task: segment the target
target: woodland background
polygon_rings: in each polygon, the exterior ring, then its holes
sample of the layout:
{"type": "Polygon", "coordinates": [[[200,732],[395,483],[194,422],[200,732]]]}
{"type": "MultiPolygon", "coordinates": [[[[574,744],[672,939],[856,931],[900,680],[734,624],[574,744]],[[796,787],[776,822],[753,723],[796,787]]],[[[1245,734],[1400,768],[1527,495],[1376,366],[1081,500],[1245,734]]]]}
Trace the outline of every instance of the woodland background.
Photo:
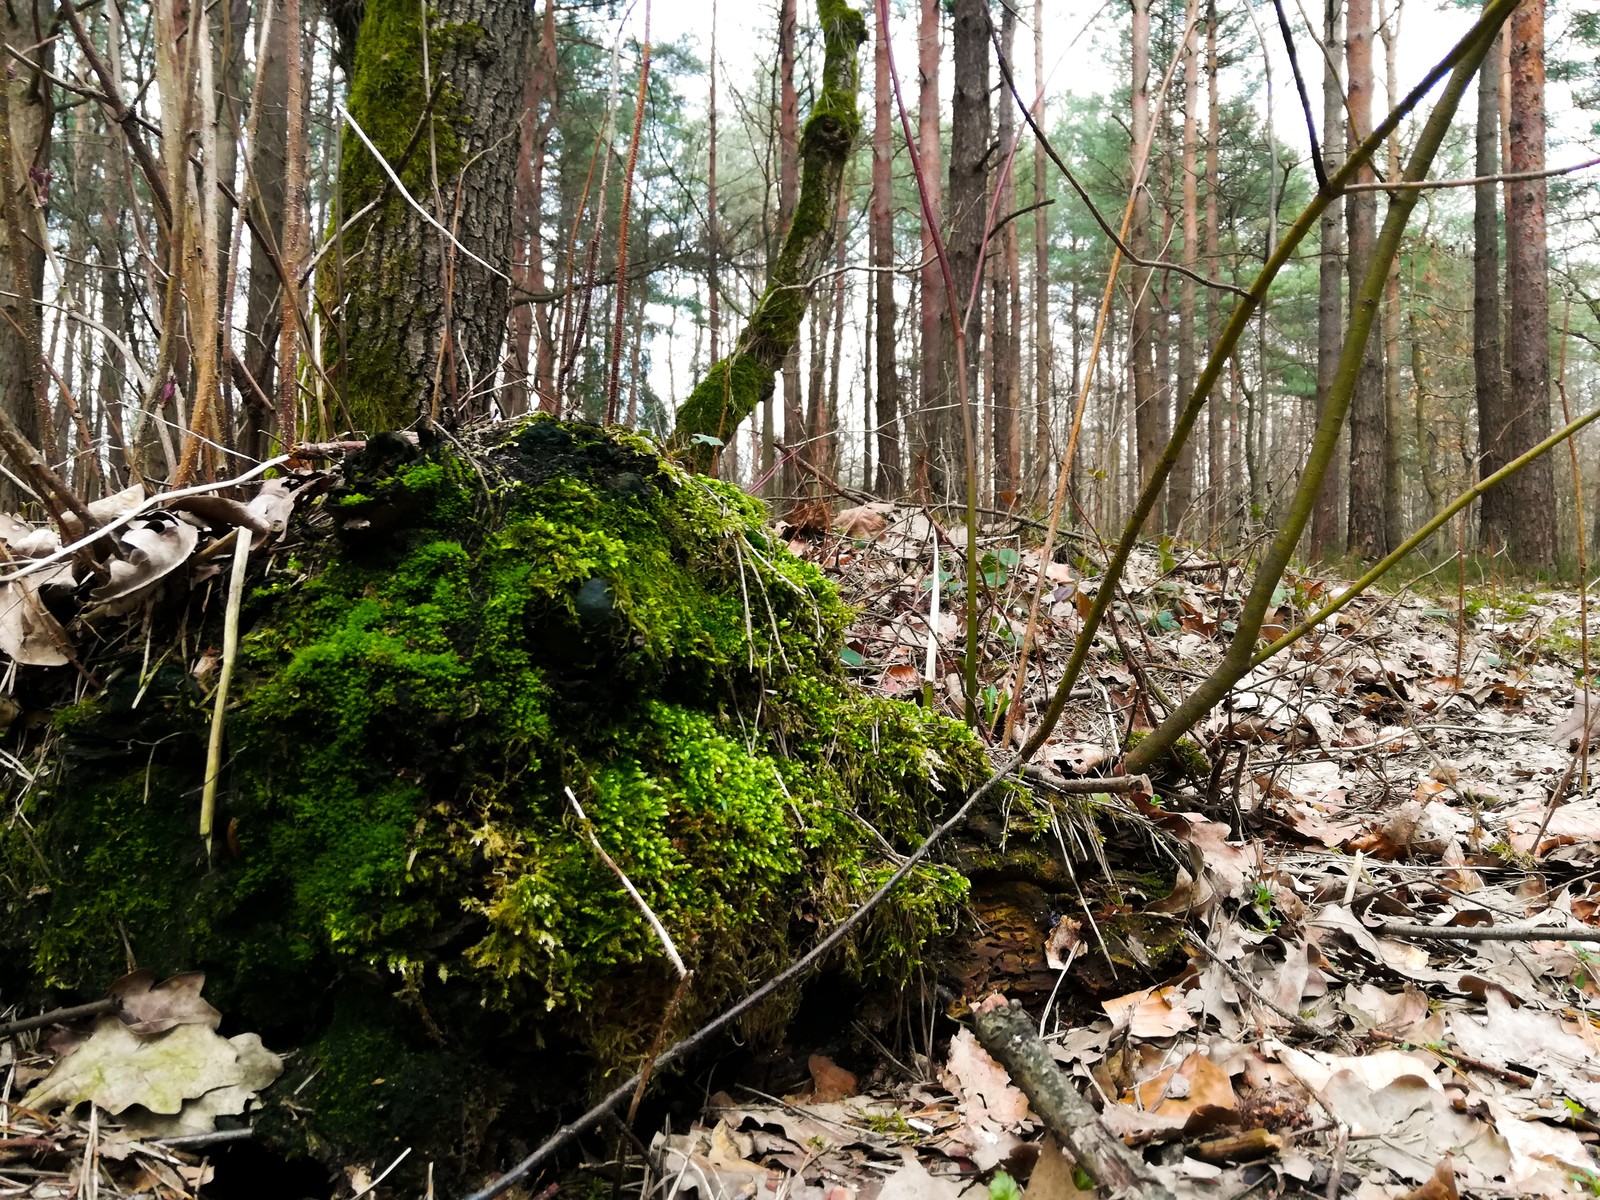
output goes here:
{"type": "MultiPolygon", "coordinates": [[[[539,410],[671,431],[676,403],[732,343],[765,285],[798,198],[801,118],[818,96],[823,39],[798,1],[699,15],[699,36],[651,44],[649,5],[443,0],[428,10],[399,0],[228,0],[217,5],[11,2],[0,15],[10,66],[0,146],[0,402],[15,432],[85,501],[138,481],[224,476],[284,444],[409,423],[420,412],[455,419],[539,410]],[[736,25],[734,62],[717,52],[718,23],[736,25]]],[[[1312,8],[1130,0],[1085,15],[1045,3],[891,3],[887,45],[869,12],[858,137],[835,213],[839,235],[774,393],[721,451],[719,470],[779,504],[834,491],[949,501],[963,472],[948,308],[889,83],[893,50],[926,187],[965,305],[980,503],[991,510],[1046,505],[1082,399],[1069,517],[1108,531],[1127,517],[1227,312],[1326,172],[1403,89],[1401,42],[1440,27],[1411,0],[1333,0],[1312,8]],[[1102,310],[1115,226],[1127,208],[1124,260],[1102,310]],[[1071,74],[1073,89],[1033,83],[1071,74]]],[[[1434,177],[1490,182],[1424,191],[1387,285],[1334,474],[1323,490],[1302,551],[1380,557],[1453,497],[1594,402],[1600,341],[1600,266],[1592,249],[1600,199],[1585,172],[1542,174],[1591,159],[1600,94],[1600,13],[1528,0],[1502,35],[1444,145],[1434,177]],[[1562,103],[1547,121],[1546,77],[1562,103]]],[[[1334,371],[1352,293],[1420,117],[1411,118],[1287,263],[1174,469],[1148,531],[1233,544],[1280,522],[1334,371]]],[[[1575,554],[1580,516],[1569,472],[1547,457],[1475,507],[1459,539],[1543,568],[1575,554]]],[[[1578,442],[1595,481],[1593,437],[1578,442]]]]}

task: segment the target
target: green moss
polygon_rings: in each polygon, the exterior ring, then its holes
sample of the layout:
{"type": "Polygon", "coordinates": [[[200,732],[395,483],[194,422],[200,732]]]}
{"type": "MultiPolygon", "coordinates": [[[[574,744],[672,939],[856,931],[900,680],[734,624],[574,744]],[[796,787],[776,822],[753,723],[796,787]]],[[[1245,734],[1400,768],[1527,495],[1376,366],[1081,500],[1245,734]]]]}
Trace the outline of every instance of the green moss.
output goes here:
{"type": "Polygon", "coordinates": [[[774,373],[795,344],[809,300],[811,287],[832,244],[834,217],[847,161],[861,125],[856,101],[859,88],[858,49],[866,38],[865,19],[843,0],[819,0],[818,12],[825,48],[822,83],[801,138],[801,188],[791,220],[762,297],[729,357],[713,366],[679,410],[675,435],[679,450],[697,470],[709,470],[717,447],[705,438],[723,441],[772,390],[774,373]]]}
{"type": "MultiPolygon", "coordinates": [[[[1211,764],[1202,747],[1192,738],[1186,736],[1179,738],[1163,756],[1157,765],[1158,769],[1172,771],[1197,783],[1204,783],[1210,776],[1211,764]]],[[[1132,731],[1127,735],[1125,751],[1130,751],[1142,742],[1148,734],[1143,731],[1132,731]]]]}
{"type": "MultiPolygon", "coordinates": [[[[912,706],[854,692],[838,663],[848,612],[816,569],[768,543],[756,504],[737,490],[669,466],[637,437],[538,419],[494,434],[473,463],[379,439],[322,502],[296,571],[264,578],[248,601],[219,825],[231,831],[209,869],[194,833],[209,702],[185,671],[167,667],[139,703],[137,671],[56,720],[66,757],[0,842],[11,931],[0,933],[0,955],[23,953],[34,982],[93,994],[125,969],[124,945],[156,972],[204,967],[217,1002],[247,1028],[283,1028],[287,1012],[327,1075],[308,1132],[380,1157],[389,1136],[409,1136],[399,1106],[377,1113],[371,1075],[394,1078],[401,1065],[500,1080],[548,1046],[567,1043],[586,1057],[569,1079],[629,1067],[652,1037],[673,978],[660,943],[575,818],[567,789],[582,803],[594,835],[669,929],[697,978],[679,1022],[691,1026],[799,953],[875,888],[987,766],[968,731],[912,706]],[[363,1011],[406,1047],[403,1053],[366,1026],[363,1011]]],[[[834,963],[869,983],[899,983],[916,969],[931,942],[952,927],[967,885],[951,867],[930,863],[897,892],[834,963]]],[[[781,1020],[788,996],[763,1018],[781,1020]]]]}

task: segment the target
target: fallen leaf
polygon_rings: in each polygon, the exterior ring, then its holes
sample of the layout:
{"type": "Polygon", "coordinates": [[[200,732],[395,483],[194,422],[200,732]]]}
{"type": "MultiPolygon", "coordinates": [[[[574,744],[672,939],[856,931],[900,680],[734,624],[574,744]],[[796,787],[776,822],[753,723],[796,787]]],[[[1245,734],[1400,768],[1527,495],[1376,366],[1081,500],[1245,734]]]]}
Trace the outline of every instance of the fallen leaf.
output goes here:
{"type": "Polygon", "coordinates": [[[808,1068],[813,1082],[812,1101],[819,1103],[835,1102],[857,1095],[858,1081],[855,1074],[838,1066],[829,1056],[813,1053],[808,1060],[808,1068]]]}

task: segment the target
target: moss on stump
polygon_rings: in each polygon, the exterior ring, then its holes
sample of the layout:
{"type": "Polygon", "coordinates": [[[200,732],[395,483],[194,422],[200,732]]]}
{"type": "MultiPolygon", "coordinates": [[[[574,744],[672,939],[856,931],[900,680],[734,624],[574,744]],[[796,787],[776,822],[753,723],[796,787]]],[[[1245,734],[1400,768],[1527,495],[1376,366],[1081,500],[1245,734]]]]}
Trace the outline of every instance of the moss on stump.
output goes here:
{"type": "MultiPolygon", "coordinates": [[[[105,689],[56,716],[54,765],[0,836],[0,976],[19,971],[37,993],[96,995],[133,960],[159,972],[204,968],[210,997],[239,1025],[301,1048],[266,1119],[284,1135],[346,1155],[377,1160],[407,1144],[465,1171],[514,1153],[554,1105],[579,1099],[605,1076],[631,1067],[649,1042],[674,981],[661,946],[615,877],[594,854],[564,792],[571,788],[604,846],[664,922],[697,976],[678,1031],[691,1027],[794,957],[863,898],[986,769],[981,749],[963,728],[910,706],[853,691],[838,664],[847,611],[820,573],[765,537],[759,506],[734,488],[678,470],[633,436],[539,418],[487,434],[468,457],[379,438],[304,517],[248,597],[218,828],[229,830],[209,867],[195,832],[209,702],[183,661],[208,644],[220,594],[189,606],[186,645],[141,674],[141,644],[104,670],[105,689]]],[[[967,885],[950,867],[929,864],[902,887],[834,965],[869,983],[899,983],[953,921],[967,885]]],[[[787,1016],[786,998],[757,1018],[773,1028],[787,1016]]]]}

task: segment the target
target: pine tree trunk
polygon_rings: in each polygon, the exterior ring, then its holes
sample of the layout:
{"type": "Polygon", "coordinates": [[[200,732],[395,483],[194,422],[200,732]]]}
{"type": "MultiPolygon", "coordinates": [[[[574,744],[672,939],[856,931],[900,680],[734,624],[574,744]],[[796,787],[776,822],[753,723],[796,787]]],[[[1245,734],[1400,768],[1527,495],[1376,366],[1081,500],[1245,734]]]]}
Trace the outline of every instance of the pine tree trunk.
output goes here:
{"type": "Polygon", "coordinates": [[[431,199],[434,163],[446,210],[434,215],[467,251],[492,265],[492,271],[449,243],[388,186],[385,173],[357,136],[346,129],[342,142],[341,211],[351,214],[383,195],[372,218],[345,235],[342,358],[331,371],[355,420],[369,430],[399,427],[430,411],[464,413],[496,375],[509,309],[509,266],[517,154],[517,130],[530,51],[531,10],[526,0],[437,0],[425,11],[410,0],[367,0],[356,45],[348,111],[391,165],[401,158],[430,96],[423,72],[424,34],[431,76],[454,101],[432,109],[431,153],[412,154],[401,176],[413,197],[431,199]]]}
{"type": "MultiPolygon", "coordinates": [[[[1497,184],[1487,183],[1474,187],[1474,271],[1473,360],[1479,448],[1477,478],[1483,478],[1499,470],[1508,460],[1503,439],[1511,419],[1505,401],[1499,261],[1499,214],[1497,184]]],[[[1475,174],[1483,178],[1499,174],[1501,83],[1504,31],[1480,68],[1478,87],[1475,174]]],[[[1481,501],[1480,535],[1484,548],[1492,552],[1507,545],[1514,520],[1514,494],[1509,487],[1490,488],[1481,501]]]]}
{"type": "MultiPolygon", "coordinates": [[[[9,319],[0,322],[0,400],[19,432],[48,458],[54,458],[54,439],[49,408],[49,384],[41,356],[41,314],[38,302],[44,283],[44,212],[35,207],[34,197],[49,190],[36,181],[51,167],[52,115],[49,86],[39,71],[11,61],[0,81],[5,90],[3,145],[8,157],[0,174],[6,194],[0,206],[0,309],[9,319]]],[[[51,70],[53,62],[51,28],[54,6],[39,0],[21,0],[0,9],[0,34],[8,45],[25,49],[43,71],[51,70]]],[[[12,512],[19,510],[22,495],[8,477],[0,476],[0,505],[12,512]]]]}
{"type": "MultiPolygon", "coordinates": [[[[1206,21],[1208,110],[1205,155],[1206,190],[1205,209],[1205,248],[1208,280],[1220,281],[1221,266],[1219,216],[1220,148],[1219,63],[1217,47],[1217,21],[1216,0],[1208,0],[1206,21]]],[[[1214,397],[1207,405],[1207,534],[1212,537],[1219,531],[1227,511],[1225,479],[1225,411],[1219,397],[1214,397]]],[[[1214,288],[1207,292],[1207,343],[1214,345],[1222,329],[1222,295],[1214,288]]]]}
{"type": "MultiPolygon", "coordinates": [[[[1507,183],[1506,224],[1506,268],[1508,299],[1506,354],[1508,395],[1514,410],[1503,439],[1507,458],[1517,457],[1548,435],[1551,429],[1550,396],[1546,181],[1539,179],[1507,183]]],[[[1510,128],[1508,174],[1540,172],[1545,168],[1545,121],[1544,0],[1527,0],[1515,10],[1510,23],[1510,128]]],[[[1556,518],[1553,462],[1547,454],[1512,479],[1514,516],[1506,543],[1513,559],[1526,567],[1548,567],[1556,562],[1556,518]]]]}
{"type": "MultiPolygon", "coordinates": [[[[945,408],[952,391],[947,373],[944,328],[949,319],[947,298],[932,243],[925,230],[919,244],[920,268],[918,303],[920,323],[919,408],[918,435],[912,471],[914,489],[922,496],[940,497],[948,494],[946,460],[953,423],[945,408]]],[[[918,148],[924,176],[921,183],[935,228],[942,224],[942,148],[940,122],[939,79],[942,54],[940,39],[941,0],[920,0],[918,55],[920,89],[918,103],[918,148]]]]}
{"type": "MultiPolygon", "coordinates": [[[[1317,319],[1316,417],[1320,424],[1333,385],[1343,339],[1342,260],[1344,223],[1343,200],[1337,197],[1328,204],[1320,219],[1319,285],[1317,319]]],[[[1337,49],[1342,40],[1342,0],[1324,0],[1323,41],[1328,53],[1323,56],[1323,92],[1322,148],[1325,170],[1331,176],[1344,163],[1346,143],[1344,99],[1337,49]]],[[[1309,548],[1313,558],[1321,558],[1340,549],[1339,524],[1345,506],[1341,457],[1337,455],[1325,477],[1312,514],[1309,548]]]]}
{"type": "MultiPolygon", "coordinates": [[[[797,46],[797,0],[781,0],[779,35],[780,106],[779,111],[779,238],[787,235],[792,223],[798,196],[799,148],[798,96],[794,77],[797,46]]],[[[788,450],[803,449],[807,436],[800,382],[799,345],[797,340],[783,364],[783,440],[788,450]]],[[[786,459],[781,472],[780,494],[786,502],[799,495],[801,474],[798,464],[792,456],[786,459]]]]}
{"type": "MultiPolygon", "coordinates": [[[[1382,320],[1385,414],[1384,465],[1384,503],[1385,537],[1387,548],[1397,546],[1405,540],[1404,499],[1401,435],[1404,423],[1401,411],[1401,378],[1400,345],[1401,319],[1400,256],[1396,255],[1391,265],[1385,288],[1382,320]]],[[[1379,0],[1385,54],[1386,94],[1391,98],[1399,95],[1397,52],[1401,0],[1391,10],[1386,0],[1379,0]]],[[[1387,170],[1390,178],[1397,178],[1403,170],[1397,129],[1387,140],[1387,170]]]]}
{"type": "MultiPolygon", "coordinates": [[[[1348,550],[1362,559],[1376,559],[1387,551],[1383,478],[1385,419],[1380,339],[1369,337],[1350,411],[1350,473],[1348,550]]],[[[1367,137],[1372,127],[1373,81],[1372,47],[1373,35],[1372,0],[1350,0],[1347,11],[1348,112],[1351,124],[1350,141],[1352,145],[1367,137]]],[[[1356,292],[1371,263],[1376,236],[1376,195],[1371,191],[1353,193],[1347,200],[1348,234],[1348,264],[1352,305],[1356,301],[1356,292]]],[[[1357,175],[1358,182],[1370,182],[1376,177],[1370,167],[1364,167],[1357,175]]]]}
{"type": "MultiPolygon", "coordinates": [[[[1186,21],[1187,33],[1183,49],[1184,101],[1180,169],[1181,176],[1182,264],[1191,271],[1197,268],[1199,247],[1197,146],[1198,140],[1199,70],[1199,27],[1191,20],[1186,21]]],[[[1186,275],[1180,279],[1176,392],[1176,404],[1185,405],[1194,388],[1196,377],[1195,323],[1198,285],[1186,275]]],[[[1169,485],[1172,526],[1176,529],[1188,516],[1193,497],[1195,458],[1193,437],[1184,444],[1174,468],[1169,485]]]]}
{"type": "MultiPolygon", "coordinates": [[[[996,509],[1009,510],[1017,503],[1021,479],[1020,378],[1019,330],[1012,304],[1017,263],[1017,223],[1009,220],[999,232],[999,248],[992,248],[987,258],[991,268],[992,342],[992,392],[994,491],[996,509]]],[[[1016,135],[1015,105],[1003,91],[996,126],[998,139],[993,158],[1001,175],[996,213],[1002,217],[1014,211],[1016,194],[1014,174],[1006,167],[1014,164],[1013,148],[1016,135]]],[[[1016,23],[1015,9],[1010,3],[1001,5],[1000,33],[1002,52],[1007,62],[1013,61],[1016,23]]]]}
{"type": "MultiPolygon", "coordinates": [[[[990,58],[988,0],[953,0],[953,87],[947,222],[948,257],[955,285],[956,305],[967,310],[973,286],[982,269],[982,252],[985,230],[988,164],[990,156],[990,58]]],[[[971,310],[951,314],[951,321],[965,321],[967,392],[977,410],[979,391],[979,368],[983,360],[982,327],[985,325],[982,303],[971,304],[971,310]]],[[[954,381],[954,342],[944,345],[948,377],[954,381]]],[[[952,403],[955,392],[953,385],[946,394],[946,404],[952,403]]],[[[948,423],[951,430],[958,426],[958,419],[948,423]]],[[[975,433],[982,430],[982,422],[975,423],[975,433]]]]}
{"type": "Polygon", "coordinates": [[[875,38],[875,110],[870,218],[870,261],[876,272],[871,279],[875,297],[873,330],[876,366],[875,383],[876,408],[877,476],[871,484],[880,496],[893,497],[902,490],[898,426],[898,385],[895,343],[897,312],[894,282],[892,163],[894,142],[889,47],[881,36],[875,38]]]}
{"type": "MultiPolygon", "coordinates": [[[[1148,480],[1164,447],[1153,363],[1152,271],[1135,267],[1131,273],[1131,322],[1129,346],[1139,487],[1148,480]]],[[[1132,14],[1131,44],[1130,185],[1137,188],[1128,244],[1138,258],[1150,258],[1150,208],[1147,188],[1142,183],[1151,127],[1149,81],[1150,0],[1131,0],[1132,14]]],[[[1163,506],[1158,503],[1153,515],[1156,529],[1164,526],[1163,506]]]]}
{"type": "MultiPolygon", "coordinates": [[[[1049,313],[1049,215],[1046,203],[1049,192],[1045,152],[1041,141],[1035,137],[1033,150],[1034,256],[1032,288],[1033,314],[1034,411],[1035,415],[1033,493],[1040,503],[1053,494],[1055,483],[1053,475],[1051,381],[1053,355],[1049,313]]],[[[1034,78],[1039,82],[1034,117],[1041,129],[1046,127],[1044,92],[1044,0],[1034,0],[1034,78]]]]}

